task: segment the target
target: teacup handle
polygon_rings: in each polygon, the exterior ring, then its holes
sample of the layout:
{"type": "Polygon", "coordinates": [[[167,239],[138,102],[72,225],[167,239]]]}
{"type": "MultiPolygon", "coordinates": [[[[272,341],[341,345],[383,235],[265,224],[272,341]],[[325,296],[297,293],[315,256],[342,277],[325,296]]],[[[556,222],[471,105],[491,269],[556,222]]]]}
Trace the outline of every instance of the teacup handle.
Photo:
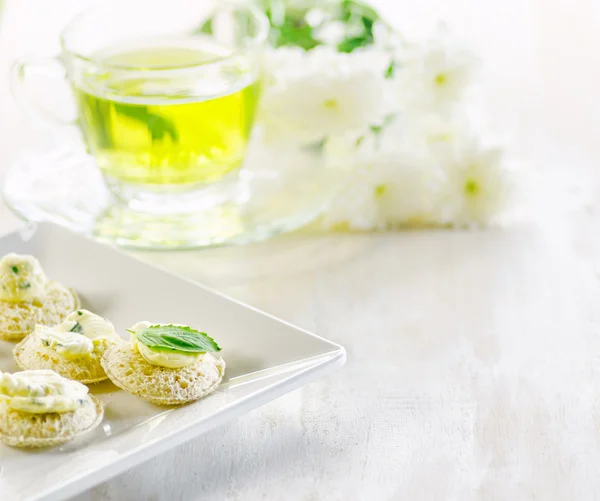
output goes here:
{"type": "Polygon", "coordinates": [[[48,57],[46,58],[32,59],[17,61],[12,64],[10,71],[10,87],[12,95],[19,106],[37,123],[40,117],[49,125],[56,126],[57,124],[69,126],[77,124],[77,117],[69,118],[62,116],[55,111],[32,96],[28,84],[30,76],[42,76],[58,78],[64,82],[66,77],[66,70],[62,62],[59,57],[48,57]]]}

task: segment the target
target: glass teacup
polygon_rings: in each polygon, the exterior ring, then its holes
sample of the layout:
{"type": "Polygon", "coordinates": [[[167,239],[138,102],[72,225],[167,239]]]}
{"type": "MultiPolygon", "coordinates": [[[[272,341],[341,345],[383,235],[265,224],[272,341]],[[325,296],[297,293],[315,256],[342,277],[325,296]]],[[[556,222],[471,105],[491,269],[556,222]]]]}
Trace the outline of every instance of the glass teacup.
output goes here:
{"type": "Polygon", "coordinates": [[[183,0],[106,2],[80,15],[66,27],[61,36],[62,54],[54,63],[20,63],[18,83],[22,83],[29,71],[46,72],[62,67],[72,88],[78,111],[77,123],[83,135],[88,152],[93,156],[107,185],[120,205],[128,210],[127,218],[137,215],[146,222],[150,216],[186,215],[211,208],[240,196],[237,177],[243,163],[254,120],[259,93],[259,51],[268,34],[268,21],[262,13],[251,6],[217,0],[187,1],[183,0]]]}

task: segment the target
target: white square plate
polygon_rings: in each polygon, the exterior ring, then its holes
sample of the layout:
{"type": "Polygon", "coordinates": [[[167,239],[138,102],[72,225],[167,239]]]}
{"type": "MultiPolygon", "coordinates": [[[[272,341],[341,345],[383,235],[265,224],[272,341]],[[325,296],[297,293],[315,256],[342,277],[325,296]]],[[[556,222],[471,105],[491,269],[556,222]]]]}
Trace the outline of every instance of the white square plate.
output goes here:
{"type": "MultiPolygon", "coordinates": [[[[188,324],[209,333],[220,343],[227,368],[224,381],[216,392],[199,401],[182,407],[170,408],[155,406],[118,389],[108,382],[97,385],[90,390],[105,402],[105,417],[101,426],[92,432],[62,447],[35,451],[19,450],[0,445],[0,501],[53,501],[65,499],[235,417],[299,387],[328,370],[343,365],[346,353],[342,347],[219,294],[132,258],[121,252],[50,224],[40,224],[32,235],[13,233],[0,238],[0,256],[12,252],[32,254],[40,260],[49,277],[77,290],[85,307],[110,319],[123,336],[127,327],[142,319],[156,322],[188,324]]],[[[12,343],[0,342],[0,370],[17,371],[11,356],[12,343]]]]}

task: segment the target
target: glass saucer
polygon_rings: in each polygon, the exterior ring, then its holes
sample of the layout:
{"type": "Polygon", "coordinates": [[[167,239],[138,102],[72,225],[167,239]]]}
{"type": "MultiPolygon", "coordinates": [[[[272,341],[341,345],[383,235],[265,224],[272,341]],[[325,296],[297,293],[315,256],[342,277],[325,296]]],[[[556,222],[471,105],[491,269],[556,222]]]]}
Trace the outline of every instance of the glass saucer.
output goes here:
{"type": "Polygon", "coordinates": [[[25,155],[11,166],[6,175],[2,193],[4,200],[13,211],[26,220],[37,222],[53,222],[94,238],[121,246],[140,249],[184,249],[229,244],[241,244],[265,239],[294,230],[310,222],[323,212],[341,185],[341,173],[323,167],[320,155],[310,151],[294,151],[293,155],[271,155],[259,149],[249,152],[246,164],[239,177],[239,189],[245,193],[242,203],[224,202],[210,208],[187,214],[155,215],[135,211],[119,202],[107,188],[93,159],[80,146],[71,145],[64,147],[25,155]]]}

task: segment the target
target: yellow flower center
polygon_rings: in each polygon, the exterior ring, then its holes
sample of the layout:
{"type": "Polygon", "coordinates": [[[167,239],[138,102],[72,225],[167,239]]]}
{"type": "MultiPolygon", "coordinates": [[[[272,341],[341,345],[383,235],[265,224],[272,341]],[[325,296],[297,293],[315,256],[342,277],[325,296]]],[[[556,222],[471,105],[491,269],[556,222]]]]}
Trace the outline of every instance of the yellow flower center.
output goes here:
{"type": "Polygon", "coordinates": [[[323,102],[323,107],[328,110],[337,111],[339,106],[337,100],[333,99],[328,99],[323,102]]]}
{"type": "Polygon", "coordinates": [[[377,198],[381,197],[386,193],[387,189],[387,188],[385,185],[381,184],[382,185],[377,185],[374,189],[374,196],[377,198]]]}
{"type": "Polygon", "coordinates": [[[429,137],[430,141],[435,142],[449,142],[452,138],[450,134],[448,133],[444,133],[440,134],[435,134],[429,137]]]}
{"type": "Polygon", "coordinates": [[[438,73],[434,79],[435,84],[439,86],[442,86],[446,84],[447,80],[447,75],[443,73],[438,73]]]}
{"type": "Polygon", "coordinates": [[[464,185],[464,189],[465,193],[469,196],[475,196],[479,193],[480,188],[478,184],[475,180],[471,179],[468,179],[464,185]]]}

